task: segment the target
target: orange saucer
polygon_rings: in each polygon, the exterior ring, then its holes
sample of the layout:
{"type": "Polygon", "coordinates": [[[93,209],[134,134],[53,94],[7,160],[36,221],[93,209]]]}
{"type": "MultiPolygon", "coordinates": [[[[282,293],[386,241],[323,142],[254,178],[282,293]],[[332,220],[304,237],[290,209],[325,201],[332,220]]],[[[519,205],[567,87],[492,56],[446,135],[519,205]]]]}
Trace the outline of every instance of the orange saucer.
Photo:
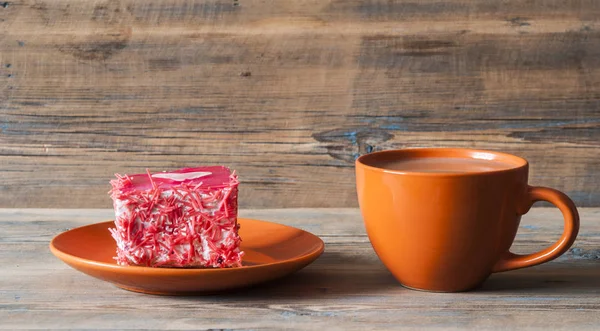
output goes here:
{"type": "Polygon", "coordinates": [[[119,287],[129,290],[143,293],[173,295],[207,293],[243,287],[276,279],[292,273],[303,268],[318,258],[324,249],[324,242],[315,235],[299,229],[275,223],[241,218],[237,220],[241,226],[239,234],[242,239],[241,249],[245,252],[242,268],[211,269],[158,268],[131,266],[118,266],[113,258],[116,254],[116,245],[107,228],[114,226],[112,221],[89,225],[73,229],[60,234],[51,241],[50,249],[54,255],[72,267],[93,277],[113,283],[119,287]]]}

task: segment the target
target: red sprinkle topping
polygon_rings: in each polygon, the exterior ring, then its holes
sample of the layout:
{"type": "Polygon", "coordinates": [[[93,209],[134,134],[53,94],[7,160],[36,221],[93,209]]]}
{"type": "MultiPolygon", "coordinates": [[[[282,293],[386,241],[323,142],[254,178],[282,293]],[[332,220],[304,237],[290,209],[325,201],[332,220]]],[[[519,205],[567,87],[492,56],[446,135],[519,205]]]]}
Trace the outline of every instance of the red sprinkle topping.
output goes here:
{"type": "MultiPolygon", "coordinates": [[[[241,240],[238,234],[237,211],[238,180],[235,172],[230,172],[225,182],[214,185],[218,178],[212,178],[180,181],[162,180],[160,185],[148,170],[146,180],[140,181],[140,175],[129,176],[116,174],[116,179],[111,181],[112,189],[109,193],[113,201],[115,212],[115,228],[109,229],[117,244],[116,260],[119,265],[137,265],[159,267],[240,267],[243,254],[239,248],[241,240]]],[[[200,168],[178,170],[177,173],[213,169],[217,167],[204,167],[200,168]]]]}

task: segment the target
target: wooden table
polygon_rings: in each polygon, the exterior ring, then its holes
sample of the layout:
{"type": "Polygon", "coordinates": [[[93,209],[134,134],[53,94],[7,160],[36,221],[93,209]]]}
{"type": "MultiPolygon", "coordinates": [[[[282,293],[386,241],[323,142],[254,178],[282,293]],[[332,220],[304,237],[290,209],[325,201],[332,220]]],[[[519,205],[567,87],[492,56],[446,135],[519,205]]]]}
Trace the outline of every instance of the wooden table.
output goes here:
{"type": "MultiPolygon", "coordinates": [[[[76,271],[52,256],[48,249],[48,243],[53,236],[67,229],[111,218],[111,210],[0,209],[0,255],[3,266],[0,276],[0,328],[30,328],[123,329],[127,328],[192,329],[295,329],[318,330],[340,329],[348,330],[385,329],[541,329],[600,330],[600,208],[581,209],[582,226],[579,237],[573,248],[564,256],[545,265],[494,275],[477,291],[465,293],[439,294],[414,291],[401,287],[378,260],[367,238],[357,209],[314,209],[242,210],[240,216],[278,222],[305,229],[323,238],[326,244],[325,252],[316,262],[299,272],[280,281],[227,294],[191,297],[151,296],[125,291],[76,271]]],[[[515,248],[515,252],[530,252],[541,248],[558,238],[562,223],[558,209],[534,209],[523,221],[515,248]]]]}

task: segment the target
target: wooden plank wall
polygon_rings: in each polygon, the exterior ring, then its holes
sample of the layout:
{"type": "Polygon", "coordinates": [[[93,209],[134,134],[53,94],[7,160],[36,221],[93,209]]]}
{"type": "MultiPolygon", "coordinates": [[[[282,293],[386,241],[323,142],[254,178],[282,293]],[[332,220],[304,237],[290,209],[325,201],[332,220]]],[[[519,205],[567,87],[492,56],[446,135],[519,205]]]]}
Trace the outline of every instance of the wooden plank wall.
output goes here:
{"type": "Polygon", "coordinates": [[[241,207],[356,207],[352,162],[359,154],[383,149],[428,146],[472,147],[508,151],[528,158],[532,164],[531,183],[565,190],[581,206],[600,206],[600,0],[304,0],[159,0],[155,1],[111,0],[0,0],[0,207],[110,207],[108,181],[115,172],[130,173],[207,164],[225,164],[238,170],[242,180],[240,203],[241,207]]]}

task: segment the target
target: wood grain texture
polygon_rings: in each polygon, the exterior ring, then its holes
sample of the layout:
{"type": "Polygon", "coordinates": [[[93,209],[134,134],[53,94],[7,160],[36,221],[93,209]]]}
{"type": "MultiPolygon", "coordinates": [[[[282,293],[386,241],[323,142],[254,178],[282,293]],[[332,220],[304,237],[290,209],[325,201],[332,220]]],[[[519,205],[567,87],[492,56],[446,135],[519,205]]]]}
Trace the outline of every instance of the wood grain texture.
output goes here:
{"type": "Polygon", "coordinates": [[[592,0],[436,0],[414,1],[361,0],[303,1],[220,0],[200,1],[164,0],[151,2],[104,0],[13,0],[0,5],[0,207],[110,207],[108,180],[116,173],[133,173],[207,164],[223,164],[238,170],[241,180],[240,203],[242,207],[356,207],[352,164],[357,155],[383,149],[434,146],[483,148],[506,151],[526,157],[531,163],[531,183],[564,190],[581,206],[600,206],[600,68],[600,2],[592,0]]]}
{"type": "MultiPolygon", "coordinates": [[[[50,254],[47,243],[53,236],[67,229],[112,218],[112,210],[0,209],[0,260],[3,264],[0,280],[0,329],[63,329],[192,329],[197,330],[220,329],[245,330],[267,329],[328,330],[388,330],[392,329],[497,330],[597,330],[600,320],[600,254],[597,243],[600,239],[600,208],[582,208],[580,235],[572,249],[561,258],[541,266],[493,275],[482,287],[472,293],[440,294],[413,291],[401,287],[379,262],[366,237],[358,209],[310,209],[242,210],[240,216],[277,222],[305,229],[321,237],[326,243],[325,252],[316,262],[292,276],[270,284],[218,295],[191,297],[160,297],[128,292],[75,271],[50,254]]],[[[541,249],[557,239],[562,228],[561,214],[555,209],[536,208],[525,217],[519,231],[514,251],[523,253],[541,249]]]]}

